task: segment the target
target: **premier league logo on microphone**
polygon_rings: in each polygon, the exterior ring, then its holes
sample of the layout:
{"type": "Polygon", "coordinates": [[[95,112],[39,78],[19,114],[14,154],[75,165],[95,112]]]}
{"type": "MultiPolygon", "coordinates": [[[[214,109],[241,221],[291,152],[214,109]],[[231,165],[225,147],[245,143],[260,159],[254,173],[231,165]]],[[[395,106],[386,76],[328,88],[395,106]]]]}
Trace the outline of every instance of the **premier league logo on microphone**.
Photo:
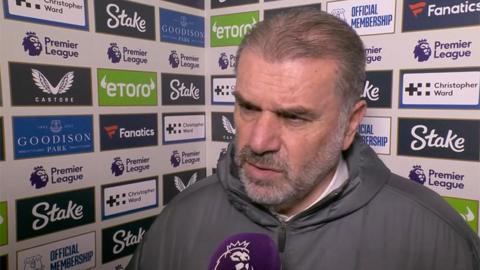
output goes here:
{"type": "Polygon", "coordinates": [[[238,241],[235,243],[230,243],[227,247],[226,251],[219,257],[215,266],[214,270],[226,269],[239,270],[253,270],[253,267],[250,267],[250,252],[248,248],[249,242],[245,241],[242,242],[238,241]]]}

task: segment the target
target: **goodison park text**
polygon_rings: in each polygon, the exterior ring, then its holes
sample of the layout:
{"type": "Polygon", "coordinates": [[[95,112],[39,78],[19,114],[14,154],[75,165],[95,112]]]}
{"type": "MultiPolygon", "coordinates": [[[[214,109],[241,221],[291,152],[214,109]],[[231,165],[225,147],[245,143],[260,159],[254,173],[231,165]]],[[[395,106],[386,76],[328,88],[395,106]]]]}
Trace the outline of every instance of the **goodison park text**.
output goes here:
{"type": "Polygon", "coordinates": [[[204,33],[200,31],[189,29],[182,28],[164,25],[161,26],[161,30],[162,32],[166,32],[172,34],[174,34],[173,33],[178,35],[185,36],[193,37],[198,38],[204,38],[204,33]]]}
{"type": "Polygon", "coordinates": [[[32,145],[33,146],[40,144],[44,145],[57,144],[75,143],[88,142],[92,142],[92,133],[84,133],[82,134],[78,133],[76,134],[67,134],[61,135],[43,136],[39,137],[37,136],[33,136],[28,138],[26,137],[19,137],[17,140],[17,145],[22,146],[32,145]]]}

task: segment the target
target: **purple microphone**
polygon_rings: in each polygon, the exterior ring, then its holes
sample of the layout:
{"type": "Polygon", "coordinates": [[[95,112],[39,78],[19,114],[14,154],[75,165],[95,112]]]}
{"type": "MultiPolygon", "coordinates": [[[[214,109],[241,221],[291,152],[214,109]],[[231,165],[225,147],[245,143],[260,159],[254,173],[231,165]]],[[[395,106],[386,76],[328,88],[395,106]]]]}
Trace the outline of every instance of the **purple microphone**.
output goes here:
{"type": "Polygon", "coordinates": [[[212,257],[208,269],[211,270],[281,270],[281,265],[279,255],[275,244],[270,237],[264,234],[254,233],[239,233],[231,236],[225,239],[218,247],[212,257]]]}

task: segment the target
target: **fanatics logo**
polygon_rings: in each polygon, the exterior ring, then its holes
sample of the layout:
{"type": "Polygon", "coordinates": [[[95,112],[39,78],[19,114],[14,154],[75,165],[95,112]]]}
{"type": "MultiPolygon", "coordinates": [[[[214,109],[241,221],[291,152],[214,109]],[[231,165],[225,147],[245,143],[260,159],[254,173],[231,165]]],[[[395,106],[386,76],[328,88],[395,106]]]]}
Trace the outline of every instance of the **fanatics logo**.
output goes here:
{"type": "Polygon", "coordinates": [[[421,2],[413,3],[408,5],[412,14],[416,17],[423,12],[426,6],[426,2],[423,1],[419,1],[421,2]]]}
{"type": "Polygon", "coordinates": [[[112,139],[116,133],[119,127],[118,125],[110,125],[112,126],[108,126],[104,127],[105,132],[106,131],[109,138],[112,139]]]}

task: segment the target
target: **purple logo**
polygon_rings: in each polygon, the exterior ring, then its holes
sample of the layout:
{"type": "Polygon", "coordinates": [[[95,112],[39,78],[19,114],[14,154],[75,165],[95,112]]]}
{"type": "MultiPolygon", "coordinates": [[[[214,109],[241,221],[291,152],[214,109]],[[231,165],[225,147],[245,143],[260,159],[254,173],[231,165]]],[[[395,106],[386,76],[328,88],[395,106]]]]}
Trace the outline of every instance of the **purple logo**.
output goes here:
{"type": "Polygon", "coordinates": [[[37,56],[41,54],[43,48],[41,43],[38,37],[35,32],[26,32],[26,36],[23,39],[22,46],[23,44],[24,50],[29,52],[27,53],[31,56],[37,56]]]}
{"type": "Polygon", "coordinates": [[[170,158],[171,165],[174,167],[178,167],[180,165],[181,161],[181,157],[178,151],[176,150],[174,150],[170,158]]]}
{"type": "Polygon", "coordinates": [[[174,50],[172,50],[170,55],[169,56],[169,64],[170,64],[172,68],[178,68],[180,62],[179,57],[176,51],[174,50]]]}
{"type": "Polygon", "coordinates": [[[244,241],[242,242],[238,241],[234,243],[233,242],[227,245],[227,249],[218,259],[215,266],[214,270],[221,269],[230,269],[249,270],[253,270],[253,267],[250,266],[250,252],[248,248],[250,242],[244,241]]]}
{"type": "Polygon", "coordinates": [[[108,58],[112,63],[119,63],[121,59],[122,56],[121,51],[117,44],[118,43],[111,43],[109,48],[107,52],[108,58]]]}
{"type": "Polygon", "coordinates": [[[111,173],[115,175],[113,176],[118,176],[122,175],[125,169],[125,167],[122,161],[119,157],[115,157],[113,162],[111,165],[111,173]]]}
{"type": "Polygon", "coordinates": [[[221,54],[218,60],[219,67],[223,70],[227,69],[229,65],[229,61],[227,56],[226,53],[221,53],[221,54]]]}
{"type": "Polygon", "coordinates": [[[426,176],[423,169],[422,169],[420,165],[415,165],[409,173],[409,179],[414,181],[418,183],[423,185],[424,184],[426,180],[426,176]]]}
{"type": "Polygon", "coordinates": [[[426,39],[420,39],[414,49],[414,58],[417,59],[418,62],[422,62],[427,61],[430,57],[432,53],[432,51],[429,44],[426,39]]]}
{"type": "Polygon", "coordinates": [[[42,188],[46,186],[49,180],[48,176],[46,172],[43,167],[44,166],[36,166],[38,167],[34,167],[34,171],[31,174],[30,179],[31,185],[38,189],[42,188]]]}

